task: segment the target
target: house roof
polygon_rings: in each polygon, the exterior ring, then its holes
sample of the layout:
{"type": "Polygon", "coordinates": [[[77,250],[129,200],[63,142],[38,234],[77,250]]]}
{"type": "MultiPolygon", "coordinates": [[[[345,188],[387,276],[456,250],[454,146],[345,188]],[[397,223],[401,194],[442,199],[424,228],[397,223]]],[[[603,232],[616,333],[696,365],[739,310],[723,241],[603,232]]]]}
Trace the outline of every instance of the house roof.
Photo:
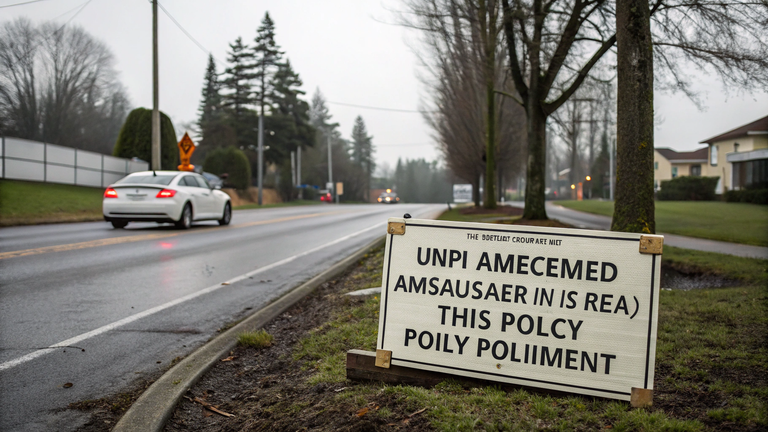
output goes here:
{"type": "Polygon", "coordinates": [[[764,133],[768,134],[768,115],[755,121],[722,134],[700,142],[703,144],[712,144],[715,142],[746,136],[755,133],[764,133]]]}
{"type": "Polygon", "coordinates": [[[655,150],[668,160],[671,162],[706,162],[708,154],[708,147],[704,147],[694,151],[680,152],[667,148],[656,148],[655,150]]]}

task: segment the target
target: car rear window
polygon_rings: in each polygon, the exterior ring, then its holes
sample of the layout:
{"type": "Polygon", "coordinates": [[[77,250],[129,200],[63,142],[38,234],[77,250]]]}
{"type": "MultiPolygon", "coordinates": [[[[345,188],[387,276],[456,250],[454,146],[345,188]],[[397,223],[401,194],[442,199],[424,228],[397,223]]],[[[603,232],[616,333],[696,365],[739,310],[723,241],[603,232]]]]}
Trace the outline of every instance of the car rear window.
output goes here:
{"type": "Polygon", "coordinates": [[[169,185],[173,179],[174,179],[175,175],[130,175],[116,182],[116,184],[124,183],[133,184],[148,184],[169,185]]]}

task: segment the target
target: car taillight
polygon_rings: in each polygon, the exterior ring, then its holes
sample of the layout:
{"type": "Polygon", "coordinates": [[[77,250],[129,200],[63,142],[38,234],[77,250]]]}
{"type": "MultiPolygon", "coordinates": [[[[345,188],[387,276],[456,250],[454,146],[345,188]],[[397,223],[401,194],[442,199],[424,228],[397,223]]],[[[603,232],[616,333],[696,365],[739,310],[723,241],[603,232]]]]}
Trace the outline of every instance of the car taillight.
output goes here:
{"type": "Polygon", "coordinates": [[[175,196],[176,191],[171,189],[162,189],[156,196],[156,198],[171,198],[175,196]]]}
{"type": "Polygon", "coordinates": [[[104,198],[118,198],[118,195],[115,189],[111,188],[107,188],[104,193],[104,198]]]}

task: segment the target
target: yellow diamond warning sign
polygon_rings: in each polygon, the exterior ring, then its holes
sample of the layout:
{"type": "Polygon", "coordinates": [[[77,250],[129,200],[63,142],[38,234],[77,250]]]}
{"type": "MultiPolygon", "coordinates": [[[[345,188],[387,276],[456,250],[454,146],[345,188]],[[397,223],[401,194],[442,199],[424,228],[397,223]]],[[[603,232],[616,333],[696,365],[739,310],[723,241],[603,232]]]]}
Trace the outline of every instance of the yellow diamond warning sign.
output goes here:
{"type": "Polygon", "coordinates": [[[181,165],[177,166],[180,171],[194,171],[194,166],[189,163],[192,155],[195,149],[195,145],[186,132],[178,145],[180,154],[181,165]]]}

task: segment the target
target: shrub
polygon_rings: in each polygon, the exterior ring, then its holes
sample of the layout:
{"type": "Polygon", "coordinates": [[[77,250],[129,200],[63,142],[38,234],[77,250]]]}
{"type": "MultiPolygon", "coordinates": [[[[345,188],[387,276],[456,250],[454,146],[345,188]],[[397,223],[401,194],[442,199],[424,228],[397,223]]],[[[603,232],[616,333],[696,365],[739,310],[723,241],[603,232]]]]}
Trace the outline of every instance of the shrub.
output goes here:
{"type": "MultiPolygon", "coordinates": [[[[117,157],[128,158],[136,157],[145,161],[149,161],[151,166],[151,126],[152,110],[143,108],[135,108],[128,116],[120,131],[118,138],[113,150],[113,155],[117,157]]],[[[174,127],[169,117],[162,112],[160,113],[161,121],[161,170],[177,170],[179,163],[179,151],[174,127]]]]}
{"type": "Polygon", "coordinates": [[[731,202],[751,203],[755,204],[768,205],[768,189],[744,189],[742,190],[731,190],[726,192],[726,201],[731,202]]]}
{"type": "Polygon", "coordinates": [[[718,181],[718,177],[705,177],[683,176],[670,180],[661,182],[661,188],[657,196],[659,200],[680,201],[710,201],[715,199],[715,189],[718,181]]]}
{"type": "Polygon", "coordinates": [[[227,172],[228,176],[226,183],[239,190],[245,190],[250,186],[251,178],[250,164],[245,154],[240,150],[233,146],[217,148],[208,152],[205,159],[203,166],[204,171],[219,175],[227,172]]]}

